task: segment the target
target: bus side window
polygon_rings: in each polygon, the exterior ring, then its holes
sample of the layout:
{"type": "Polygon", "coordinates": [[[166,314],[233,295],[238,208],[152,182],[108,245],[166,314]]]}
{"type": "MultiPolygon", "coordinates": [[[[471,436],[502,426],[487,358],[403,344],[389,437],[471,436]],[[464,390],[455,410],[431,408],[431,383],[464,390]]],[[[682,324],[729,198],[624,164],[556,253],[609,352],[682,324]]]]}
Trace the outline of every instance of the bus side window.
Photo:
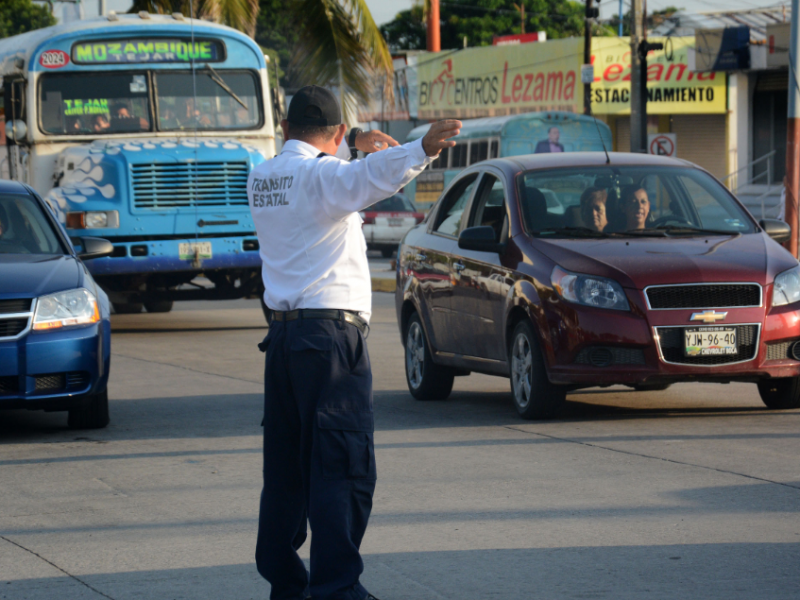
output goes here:
{"type": "Polygon", "coordinates": [[[467,143],[460,143],[452,148],[451,168],[461,168],[467,166],[467,153],[468,147],[467,143]]]}
{"type": "Polygon", "coordinates": [[[470,159],[469,164],[471,165],[484,160],[488,159],[488,141],[473,141],[470,147],[470,159]]]}
{"type": "Polygon", "coordinates": [[[492,140],[490,144],[489,158],[491,159],[499,157],[499,140],[492,140]]]}
{"type": "Polygon", "coordinates": [[[449,148],[443,148],[438,157],[431,163],[430,170],[443,169],[447,169],[448,167],[449,148]]]}

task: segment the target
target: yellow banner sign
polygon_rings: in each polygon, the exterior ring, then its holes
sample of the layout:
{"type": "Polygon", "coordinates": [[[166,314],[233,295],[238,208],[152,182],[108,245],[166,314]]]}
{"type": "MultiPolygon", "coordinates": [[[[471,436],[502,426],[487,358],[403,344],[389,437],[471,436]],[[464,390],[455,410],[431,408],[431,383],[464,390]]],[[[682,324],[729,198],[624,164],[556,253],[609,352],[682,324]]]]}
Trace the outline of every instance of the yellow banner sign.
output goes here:
{"type": "Polygon", "coordinates": [[[583,103],[583,86],[580,82],[579,71],[582,56],[583,40],[578,37],[541,43],[472,48],[451,52],[442,52],[437,55],[430,54],[420,57],[418,64],[418,119],[426,119],[486,117],[549,110],[581,112],[583,103]]]}
{"type": "MultiPolygon", "coordinates": [[[[726,72],[693,73],[689,70],[688,55],[695,43],[695,37],[679,37],[675,38],[647,38],[651,42],[665,43],[665,49],[648,53],[647,84],[647,114],[698,114],[725,113],[727,109],[727,91],[726,72]]],[[[630,61],[630,38],[597,37],[592,39],[592,56],[595,78],[592,88],[592,109],[595,114],[628,115],[630,111],[631,66],[630,61]]]]}

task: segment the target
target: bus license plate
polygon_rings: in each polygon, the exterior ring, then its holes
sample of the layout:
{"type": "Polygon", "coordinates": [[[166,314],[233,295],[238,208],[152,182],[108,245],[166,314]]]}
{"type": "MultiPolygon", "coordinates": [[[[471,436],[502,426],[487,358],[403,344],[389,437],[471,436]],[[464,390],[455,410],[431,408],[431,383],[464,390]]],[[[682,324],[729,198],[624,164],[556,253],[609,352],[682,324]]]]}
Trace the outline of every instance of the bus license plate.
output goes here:
{"type": "Polygon", "coordinates": [[[702,356],[725,355],[733,355],[738,353],[736,334],[736,328],[714,327],[701,327],[699,328],[688,328],[684,329],[684,334],[685,342],[684,353],[686,357],[702,356]]]}
{"type": "Polygon", "coordinates": [[[193,260],[198,253],[200,259],[212,259],[212,246],[211,242],[190,242],[188,243],[179,243],[179,259],[184,260],[193,260]]]}

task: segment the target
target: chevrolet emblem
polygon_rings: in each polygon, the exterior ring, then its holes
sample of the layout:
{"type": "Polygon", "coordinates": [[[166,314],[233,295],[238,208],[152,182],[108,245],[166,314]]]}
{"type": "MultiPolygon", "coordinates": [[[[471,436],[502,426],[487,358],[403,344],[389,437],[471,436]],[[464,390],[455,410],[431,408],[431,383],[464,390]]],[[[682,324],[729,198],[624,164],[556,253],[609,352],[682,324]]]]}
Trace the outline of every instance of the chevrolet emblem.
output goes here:
{"type": "Polygon", "coordinates": [[[707,310],[700,313],[693,313],[689,321],[702,321],[707,324],[711,323],[712,324],[719,320],[723,320],[727,317],[727,312],[716,313],[716,311],[712,310],[707,310]]]}

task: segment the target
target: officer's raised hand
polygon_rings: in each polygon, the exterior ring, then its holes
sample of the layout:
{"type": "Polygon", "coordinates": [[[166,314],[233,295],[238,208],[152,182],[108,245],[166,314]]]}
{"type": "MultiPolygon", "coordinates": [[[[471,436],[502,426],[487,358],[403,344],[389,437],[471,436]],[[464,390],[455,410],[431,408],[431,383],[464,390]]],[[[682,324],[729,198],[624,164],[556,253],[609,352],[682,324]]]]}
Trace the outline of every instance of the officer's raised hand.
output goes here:
{"type": "Polygon", "coordinates": [[[455,146],[456,142],[448,139],[459,134],[462,123],[458,120],[442,120],[433,123],[426,134],[422,139],[422,146],[427,156],[437,156],[443,149],[455,146]]]}
{"type": "Polygon", "coordinates": [[[372,153],[381,150],[399,145],[397,141],[387,134],[377,130],[370,130],[372,131],[360,132],[355,139],[355,147],[366,154],[372,153]]]}

